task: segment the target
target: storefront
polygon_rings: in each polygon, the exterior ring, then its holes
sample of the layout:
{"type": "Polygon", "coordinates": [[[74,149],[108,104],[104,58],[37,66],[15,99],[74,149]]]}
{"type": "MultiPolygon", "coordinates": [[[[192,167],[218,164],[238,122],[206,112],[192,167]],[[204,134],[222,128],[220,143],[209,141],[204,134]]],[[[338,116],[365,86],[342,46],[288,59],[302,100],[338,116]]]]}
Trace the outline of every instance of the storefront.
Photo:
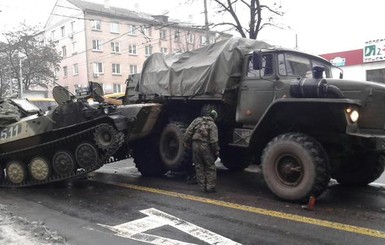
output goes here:
{"type": "MultiPolygon", "coordinates": [[[[328,60],[333,64],[343,70],[345,79],[360,80],[374,81],[378,82],[385,83],[385,39],[368,40],[362,49],[353,50],[333,53],[319,55],[328,60]]],[[[338,69],[335,69],[335,73],[339,72],[338,69]]],[[[338,77],[339,76],[333,73],[334,77],[338,77]]]]}

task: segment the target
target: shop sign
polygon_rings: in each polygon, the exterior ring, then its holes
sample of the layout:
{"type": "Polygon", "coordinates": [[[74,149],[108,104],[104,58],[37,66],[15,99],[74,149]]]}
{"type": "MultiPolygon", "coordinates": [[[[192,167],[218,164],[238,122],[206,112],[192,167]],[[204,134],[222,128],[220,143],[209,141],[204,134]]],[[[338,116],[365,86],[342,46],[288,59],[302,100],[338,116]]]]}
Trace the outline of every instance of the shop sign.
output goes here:
{"type": "Polygon", "coordinates": [[[365,43],[363,55],[363,62],[370,62],[385,61],[385,39],[376,39],[374,40],[370,40],[366,42],[365,43]]]}
{"type": "Polygon", "coordinates": [[[333,64],[332,65],[339,67],[345,66],[346,62],[346,59],[342,57],[336,57],[333,59],[329,61],[333,64]]]}

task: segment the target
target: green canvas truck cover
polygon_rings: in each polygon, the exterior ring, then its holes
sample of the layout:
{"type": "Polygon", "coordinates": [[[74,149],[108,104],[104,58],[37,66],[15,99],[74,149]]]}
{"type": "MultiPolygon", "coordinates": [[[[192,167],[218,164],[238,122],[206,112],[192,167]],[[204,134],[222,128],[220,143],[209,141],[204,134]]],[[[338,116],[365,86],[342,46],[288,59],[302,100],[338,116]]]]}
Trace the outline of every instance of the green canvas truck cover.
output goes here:
{"type": "Polygon", "coordinates": [[[242,61],[244,55],[255,50],[272,47],[264,42],[242,38],[230,38],[198,49],[175,55],[165,55],[160,53],[156,53],[150,56],[144,63],[140,78],[138,89],[139,93],[144,94],[155,94],[163,96],[191,96],[204,95],[223,94],[226,88],[234,86],[234,77],[240,77],[242,70],[242,61]]]}

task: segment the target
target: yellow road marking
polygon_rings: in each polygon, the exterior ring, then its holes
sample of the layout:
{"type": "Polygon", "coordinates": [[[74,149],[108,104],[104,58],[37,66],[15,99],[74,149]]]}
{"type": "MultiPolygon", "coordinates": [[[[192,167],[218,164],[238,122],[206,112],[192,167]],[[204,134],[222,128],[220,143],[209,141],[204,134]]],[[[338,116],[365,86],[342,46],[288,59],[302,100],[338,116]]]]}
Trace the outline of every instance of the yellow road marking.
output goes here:
{"type": "Polygon", "coordinates": [[[309,224],[325,227],[348,232],[364,235],[380,238],[385,238],[385,232],[383,231],[366,228],[357,226],[349,225],[341,223],[323,220],[297,215],[291,214],[275,211],[249,206],[228,202],[217,200],[196,196],[158,189],[152,188],[129,184],[120,183],[116,183],[108,181],[102,181],[105,183],[121,187],[164,195],[204,203],[225,207],[249,212],[272,217],[309,224]]]}

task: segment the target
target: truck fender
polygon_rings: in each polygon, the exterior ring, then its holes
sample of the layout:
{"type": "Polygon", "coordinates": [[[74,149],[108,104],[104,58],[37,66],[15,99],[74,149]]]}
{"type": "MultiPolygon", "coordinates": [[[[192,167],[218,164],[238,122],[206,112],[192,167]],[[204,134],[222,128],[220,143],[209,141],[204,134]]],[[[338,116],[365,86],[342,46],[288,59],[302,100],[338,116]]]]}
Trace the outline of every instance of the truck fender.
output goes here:
{"type": "Polygon", "coordinates": [[[309,133],[322,133],[339,131],[345,134],[358,129],[357,123],[350,121],[347,109],[359,110],[361,103],[359,100],[354,100],[342,98],[281,98],[274,101],[267,109],[252,131],[249,145],[264,145],[272,138],[280,134],[287,132],[293,132],[297,131],[309,133]]]}

